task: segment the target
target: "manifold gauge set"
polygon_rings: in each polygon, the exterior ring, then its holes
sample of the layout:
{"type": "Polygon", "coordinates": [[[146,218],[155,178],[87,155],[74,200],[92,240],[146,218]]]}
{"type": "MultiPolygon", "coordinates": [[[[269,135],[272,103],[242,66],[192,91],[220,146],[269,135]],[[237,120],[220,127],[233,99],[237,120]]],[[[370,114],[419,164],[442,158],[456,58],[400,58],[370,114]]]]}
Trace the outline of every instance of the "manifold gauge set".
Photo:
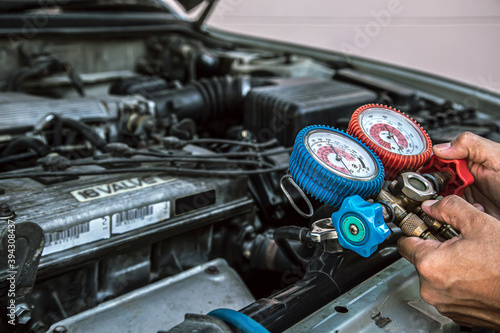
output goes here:
{"type": "Polygon", "coordinates": [[[418,123],[400,111],[384,105],[370,104],[358,108],[353,114],[349,123],[347,133],[329,126],[315,125],[302,129],[297,136],[289,164],[289,171],[294,182],[305,192],[322,203],[339,208],[331,217],[331,227],[336,230],[338,241],[343,248],[352,250],[365,257],[369,256],[377,249],[378,245],[391,235],[391,231],[387,224],[392,223],[401,228],[404,234],[429,239],[445,240],[459,235],[451,226],[431,218],[420,209],[421,202],[431,199],[441,199],[444,195],[455,194],[462,195],[465,187],[471,184],[474,180],[467,167],[465,160],[442,160],[432,155],[432,144],[428,135],[418,123]]]}

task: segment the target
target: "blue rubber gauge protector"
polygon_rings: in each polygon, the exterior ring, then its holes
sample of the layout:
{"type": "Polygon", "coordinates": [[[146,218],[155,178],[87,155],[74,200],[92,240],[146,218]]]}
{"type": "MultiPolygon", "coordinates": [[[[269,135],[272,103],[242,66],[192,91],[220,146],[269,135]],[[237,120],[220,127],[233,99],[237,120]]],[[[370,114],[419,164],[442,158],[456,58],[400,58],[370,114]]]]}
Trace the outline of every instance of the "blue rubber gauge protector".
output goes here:
{"type": "Polygon", "coordinates": [[[331,206],[338,207],[346,197],[356,195],[366,198],[380,191],[384,177],[384,168],[379,158],[365,145],[355,138],[339,130],[327,126],[313,125],[302,129],[297,136],[289,164],[289,168],[293,179],[304,191],[320,201],[331,206]]]}

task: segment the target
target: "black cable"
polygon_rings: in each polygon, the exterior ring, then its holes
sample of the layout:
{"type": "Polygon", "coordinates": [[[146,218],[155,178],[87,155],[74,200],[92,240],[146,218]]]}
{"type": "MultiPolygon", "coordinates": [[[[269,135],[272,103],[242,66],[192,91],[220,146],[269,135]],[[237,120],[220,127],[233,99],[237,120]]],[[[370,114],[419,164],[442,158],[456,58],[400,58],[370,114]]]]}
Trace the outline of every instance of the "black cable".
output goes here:
{"type": "Polygon", "coordinates": [[[20,91],[24,82],[31,78],[37,78],[46,77],[56,73],[66,72],[72,85],[80,96],[84,98],[85,94],[83,84],[80,76],[76,73],[68,62],[61,60],[46,53],[38,54],[26,54],[22,53],[26,59],[23,59],[28,62],[29,67],[14,71],[9,75],[6,87],[6,91],[20,91]]]}
{"type": "Polygon", "coordinates": [[[93,129],[86,125],[80,122],[73,119],[67,118],[61,118],[64,126],[76,131],[84,136],[91,144],[104,153],[108,152],[107,146],[107,142],[103,139],[96,133],[95,133],[93,129]]]}
{"type": "Polygon", "coordinates": [[[306,242],[307,238],[306,239],[309,229],[295,226],[286,226],[284,227],[280,227],[275,230],[273,236],[275,242],[287,258],[291,262],[299,266],[307,264],[308,260],[304,259],[294,251],[288,242],[288,240],[296,240],[302,243],[306,242]]]}
{"type": "Polygon", "coordinates": [[[16,162],[33,158],[38,157],[40,155],[33,151],[27,151],[29,152],[19,153],[13,155],[2,157],[0,157],[0,165],[11,164],[16,162]]]}
{"type": "Polygon", "coordinates": [[[145,163],[185,162],[202,163],[209,163],[218,164],[223,163],[227,164],[230,163],[244,165],[253,165],[259,167],[265,166],[271,168],[275,166],[267,162],[248,160],[220,160],[216,159],[212,160],[208,160],[205,158],[198,158],[195,156],[176,156],[174,157],[165,157],[157,159],[141,159],[119,158],[110,159],[95,161],[97,160],[87,161],[76,161],[71,163],[71,166],[96,165],[105,165],[119,163],[138,163],[136,164],[145,163]]]}
{"type": "Polygon", "coordinates": [[[32,137],[22,136],[16,138],[10,142],[2,152],[0,156],[3,157],[9,156],[14,154],[24,152],[28,150],[31,150],[35,152],[40,156],[45,156],[49,151],[48,147],[41,141],[32,137]]]}
{"type": "Polygon", "coordinates": [[[20,87],[24,81],[31,77],[39,75],[41,69],[37,68],[28,68],[26,69],[21,69],[12,73],[9,77],[6,89],[6,91],[19,91],[20,87]]]}
{"type": "Polygon", "coordinates": [[[55,130],[55,140],[59,141],[59,145],[61,142],[61,138],[58,136],[62,135],[62,127],[65,127],[74,131],[80,134],[87,140],[95,147],[99,150],[104,153],[108,153],[107,142],[103,139],[90,127],[76,120],[69,118],[63,118],[56,114],[52,114],[53,118],[51,124],[55,130]]]}
{"type": "MultiPolygon", "coordinates": [[[[200,155],[193,155],[199,158],[223,158],[246,157],[257,157],[273,155],[281,153],[287,153],[291,152],[294,148],[283,148],[281,149],[271,150],[264,152],[243,152],[223,153],[200,155]]],[[[134,155],[139,155],[159,157],[181,157],[185,155],[170,155],[158,152],[148,151],[141,151],[139,150],[134,152],[134,155]]]]}
{"type": "Polygon", "coordinates": [[[67,62],[61,62],[61,63],[64,67],[70,81],[72,85],[73,86],[80,97],[85,97],[85,95],[84,86],[80,76],[74,71],[71,65],[67,62]]]}
{"type": "Polygon", "coordinates": [[[253,170],[205,170],[185,168],[171,167],[154,168],[150,167],[132,168],[125,168],[106,170],[80,171],[48,172],[36,172],[16,173],[12,173],[0,175],[0,180],[21,178],[44,177],[76,177],[81,176],[104,175],[127,173],[161,172],[170,172],[176,174],[198,176],[198,175],[209,176],[223,176],[234,177],[283,171],[288,169],[288,166],[281,166],[267,169],[253,170]]]}
{"type": "Polygon", "coordinates": [[[222,144],[237,145],[246,147],[261,148],[267,148],[272,146],[278,144],[278,141],[276,139],[270,140],[266,142],[260,143],[256,143],[240,141],[235,140],[219,139],[196,139],[192,140],[186,141],[186,144],[204,144],[211,143],[222,144]]]}

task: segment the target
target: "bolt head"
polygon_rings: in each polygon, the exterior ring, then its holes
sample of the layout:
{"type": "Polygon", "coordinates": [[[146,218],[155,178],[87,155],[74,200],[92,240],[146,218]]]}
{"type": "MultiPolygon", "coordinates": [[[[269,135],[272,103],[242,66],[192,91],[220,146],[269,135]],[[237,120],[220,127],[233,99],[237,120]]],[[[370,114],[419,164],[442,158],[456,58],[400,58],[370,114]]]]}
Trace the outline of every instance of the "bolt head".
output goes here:
{"type": "Polygon", "coordinates": [[[54,332],[57,333],[67,333],[68,331],[66,327],[62,326],[58,326],[54,328],[54,332]]]}
{"type": "Polygon", "coordinates": [[[17,305],[15,309],[15,313],[17,321],[20,325],[24,325],[28,323],[31,319],[31,310],[27,304],[22,303],[22,304],[17,305]]]}
{"type": "Polygon", "coordinates": [[[349,230],[351,234],[356,235],[359,233],[359,230],[357,226],[353,224],[352,223],[349,227],[349,230]]]}
{"type": "Polygon", "coordinates": [[[12,215],[12,211],[7,203],[0,203],[0,216],[5,217],[12,215]]]}

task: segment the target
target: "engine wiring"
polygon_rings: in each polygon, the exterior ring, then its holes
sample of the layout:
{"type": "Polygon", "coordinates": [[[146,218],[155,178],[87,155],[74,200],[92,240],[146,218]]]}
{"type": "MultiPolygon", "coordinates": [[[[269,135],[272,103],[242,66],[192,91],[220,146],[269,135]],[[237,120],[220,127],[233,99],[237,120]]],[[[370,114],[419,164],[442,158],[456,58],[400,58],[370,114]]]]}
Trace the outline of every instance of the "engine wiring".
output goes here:
{"type": "Polygon", "coordinates": [[[188,168],[174,167],[152,167],[130,168],[123,168],[104,170],[82,171],[60,172],[62,171],[33,172],[11,173],[0,175],[0,180],[20,178],[54,177],[74,177],[83,176],[106,175],[126,173],[164,172],[169,172],[181,175],[192,176],[196,176],[200,175],[205,176],[218,176],[237,177],[241,176],[261,174],[284,171],[288,169],[288,165],[272,167],[271,168],[255,170],[204,170],[188,168]]]}
{"type": "MultiPolygon", "coordinates": [[[[256,157],[263,156],[261,157],[285,153],[290,153],[292,150],[292,148],[278,148],[278,149],[261,152],[251,152],[253,151],[245,152],[218,153],[216,154],[204,154],[196,155],[196,157],[201,158],[225,158],[248,157],[256,157]]],[[[171,157],[175,156],[177,158],[181,158],[186,155],[170,155],[163,153],[156,152],[150,151],[138,151],[136,154],[138,155],[160,157],[171,157]]]]}
{"type": "MultiPolygon", "coordinates": [[[[31,177],[70,177],[127,173],[162,172],[168,172],[185,175],[222,176],[235,177],[249,175],[253,175],[284,171],[288,169],[288,165],[277,166],[261,159],[266,156],[284,153],[289,153],[292,149],[279,147],[260,152],[251,151],[245,152],[221,153],[193,155],[167,154],[158,152],[137,150],[124,145],[116,145],[107,147],[113,147],[111,156],[101,155],[91,160],[69,160],[61,156],[48,156],[37,161],[46,171],[13,172],[0,175],[0,180],[7,179],[31,177]],[[192,163],[196,167],[172,166],[153,167],[140,165],[157,163],[177,164],[182,163],[192,163]],[[69,167],[101,166],[109,169],[104,170],[66,171],[69,167]],[[216,165],[225,164],[227,169],[205,169],[209,164],[216,165]],[[234,167],[244,167],[256,167],[254,170],[232,169],[234,167]],[[129,164],[140,164],[136,167],[119,167],[129,164]],[[154,158],[130,158],[133,156],[148,156],[154,158]],[[112,153],[124,155],[125,157],[114,157],[112,153]],[[258,158],[258,160],[252,160],[247,158],[258,158]],[[243,158],[247,159],[230,159],[228,158],[243,158]]],[[[187,144],[200,143],[212,143],[237,145],[242,144],[249,147],[265,148],[277,144],[275,140],[259,143],[241,142],[233,140],[222,140],[201,139],[184,142],[187,144]]]]}
{"type": "Polygon", "coordinates": [[[265,161],[241,160],[232,160],[226,159],[222,160],[218,159],[211,160],[207,160],[203,158],[194,156],[193,157],[187,156],[177,156],[175,157],[166,157],[158,159],[136,159],[118,158],[108,159],[100,161],[77,161],[73,162],[70,166],[97,165],[109,165],[122,163],[131,164],[154,163],[167,163],[188,162],[206,164],[216,164],[229,163],[241,165],[253,165],[259,167],[265,166],[271,168],[275,166],[265,161]]]}
{"type": "Polygon", "coordinates": [[[240,141],[224,139],[215,139],[211,138],[209,139],[195,139],[186,141],[186,144],[209,144],[213,143],[220,144],[225,144],[241,146],[246,147],[251,147],[256,149],[263,148],[267,148],[280,143],[275,139],[260,143],[256,143],[250,142],[240,141]]]}

